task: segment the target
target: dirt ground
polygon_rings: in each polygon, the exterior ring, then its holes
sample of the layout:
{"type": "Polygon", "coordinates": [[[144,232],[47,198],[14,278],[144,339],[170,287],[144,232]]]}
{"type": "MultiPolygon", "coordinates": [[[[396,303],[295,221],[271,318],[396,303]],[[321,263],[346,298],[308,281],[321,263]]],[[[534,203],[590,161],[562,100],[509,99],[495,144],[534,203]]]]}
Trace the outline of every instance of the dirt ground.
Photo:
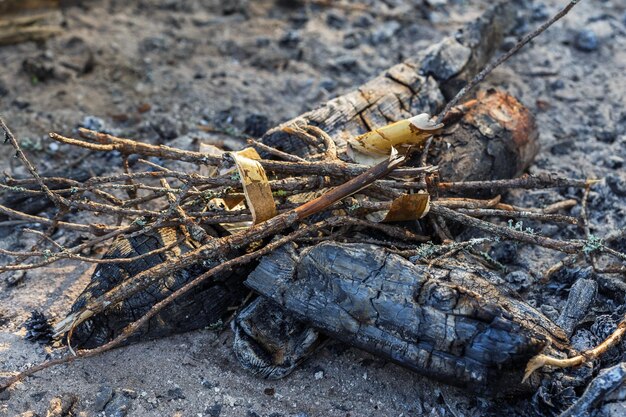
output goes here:
{"type": "MultiPolygon", "coordinates": [[[[0,48],[0,113],[41,170],[66,170],[88,153],[52,143],[46,136],[50,130],[71,136],[79,125],[151,142],[195,149],[199,140],[218,142],[231,149],[241,145],[239,134],[259,136],[268,128],[289,119],[355,87],[475,18],[491,2],[454,0],[396,0],[352,2],[368,5],[367,10],[348,10],[336,7],[304,6],[306,2],[266,0],[247,1],[93,0],[63,10],[63,34],[42,44],[30,42],[0,48]]],[[[280,381],[258,380],[239,367],[230,349],[232,334],[199,331],[121,348],[93,358],[44,371],[0,395],[0,415],[14,416],[29,411],[44,416],[50,399],[66,394],[76,395],[81,415],[102,415],[105,401],[107,415],[158,416],[349,416],[488,415],[498,408],[493,400],[473,397],[336,342],[326,346],[289,377],[280,381]]],[[[530,108],[537,118],[542,150],[529,172],[557,172],[570,177],[602,179],[590,194],[589,204],[592,233],[599,236],[626,226],[626,3],[616,0],[584,0],[573,12],[493,74],[485,85],[507,90],[530,108]]],[[[39,270],[29,270],[17,285],[10,285],[11,273],[0,281],[0,370],[17,371],[47,358],[45,347],[25,341],[22,325],[34,309],[60,319],[89,280],[89,269],[71,262],[61,262],[39,270]]],[[[573,277],[561,277],[544,287],[538,283],[541,273],[561,257],[550,251],[522,247],[506,262],[515,269],[529,272],[519,289],[522,296],[551,318],[558,317],[573,277]]],[[[598,340],[605,336],[597,322],[619,319],[609,314],[623,311],[626,285],[615,285],[615,277],[598,276],[600,293],[576,340],[598,340]]],[[[520,2],[519,27],[504,42],[510,46],[516,38],[555,12],[565,1],[550,0],[543,2],[520,2]]],[[[565,198],[582,198],[579,189],[517,193],[507,196],[507,202],[524,206],[547,204],[565,198]]],[[[35,241],[21,226],[0,227],[0,248],[17,250],[27,248],[35,241]]],[[[9,147],[0,147],[0,168],[15,175],[26,174],[9,147]]],[[[88,169],[100,169],[119,165],[119,155],[95,154],[89,156],[88,169]]],[[[540,233],[557,237],[573,237],[577,229],[538,225],[540,233]]],[[[601,363],[604,367],[626,359],[624,345],[617,354],[601,363]]],[[[620,413],[618,403],[603,405],[603,413],[620,413]]],[[[507,248],[498,247],[492,256],[503,259],[507,248]]],[[[68,232],[67,241],[77,238],[68,232]]]]}

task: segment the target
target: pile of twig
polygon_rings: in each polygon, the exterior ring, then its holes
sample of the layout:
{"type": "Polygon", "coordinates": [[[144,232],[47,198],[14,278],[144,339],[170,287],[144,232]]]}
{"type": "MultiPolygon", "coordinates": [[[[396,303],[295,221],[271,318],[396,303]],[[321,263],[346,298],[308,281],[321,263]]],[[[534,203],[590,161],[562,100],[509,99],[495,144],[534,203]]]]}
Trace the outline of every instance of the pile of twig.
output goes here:
{"type": "MultiPolygon", "coordinates": [[[[27,251],[0,250],[0,254],[14,257],[14,262],[0,267],[0,272],[38,268],[66,258],[88,263],[131,262],[138,258],[104,259],[82,255],[87,249],[107,243],[121,235],[135,236],[167,226],[181,226],[201,247],[153,267],[96,299],[80,312],[71,315],[56,327],[60,334],[70,331],[77,324],[134,294],[175,270],[206,260],[223,257],[233,249],[246,248],[246,253],[209,270],[153,306],[148,313],[127,327],[121,335],[99,348],[82,351],[35,366],[6,380],[2,388],[47,367],[100,353],[119,345],[169,303],[216,274],[264,255],[289,241],[330,239],[376,243],[407,257],[418,255],[423,261],[431,263],[460,251],[472,251],[495,238],[513,240],[562,252],[569,256],[546,272],[547,276],[566,264],[581,260],[593,263],[601,253],[626,262],[626,256],[608,247],[607,243],[624,235],[620,232],[603,240],[590,235],[586,214],[586,196],[594,181],[549,175],[525,176],[508,180],[449,182],[437,182],[436,166],[401,167],[409,157],[395,154],[373,167],[338,160],[332,139],[317,129],[289,133],[312,137],[324,145],[319,160],[307,161],[253,140],[248,142],[261,153],[275,158],[255,161],[267,172],[277,211],[275,216],[258,222],[250,205],[232,210],[223,202],[244,199],[245,184],[232,168],[234,159],[227,154],[221,156],[149,144],[84,129],[79,130],[81,140],[51,134],[51,138],[62,143],[102,152],[118,151],[122,156],[122,172],[96,176],[83,181],[69,178],[41,176],[6,125],[0,121],[6,140],[31,174],[31,179],[16,179],[8,176],[0,182],[0,190],[49,199],[55,207],[55,214],[48,218],[0,205],[0,213],[26,225],[38,225],[41,229],[24,229],[40,237],[37,244],[27,251]],[[478,190],[500,192],[515,189],[539,189],[553,187],[575,187],[585,190],[582,201],[582,218],[576,218],[558,213],[580,202],[573,200],[564,200],[546,207],[517,207],[501,202],[500,196],[488,199],[470,198],[478,190]],[[427,221],[431,224],[432,236],[417,234],[400,225],[368,220],[368,214],[389,210],[396,199],[422,189],[430,197],[427,221]],[[520,225],[526,219],[543,222],[578,225],[581,231],[581,239],[561,240],[542,236],[520,225]],[[149,161],[150,157],[195,164],[227,172],[222,175],[175,171],[149,161]],[[451,221],[484,231],[488,239],[457,242],[447,225],[451,221]],[[54,240],[54,232],[59,229],[76,231],[89,237],[85,242],[67,247],[54,240]],[[247,222],[244,228],[233,228],[232,233],[219,239],[207,235],[203,226],[214,224],[230,225],[247,222]],[[351,228],[378,230],[377,238],[355,236],[346,232],[351,228]],[[87,223],[66,220],[73,211],[90,212],[87,223]],[[278,237],[263,247],[253,244],[272,235],[278,237]],[[139,170],[132,170],[128,158],[137,154],[139,170]],[[312,215],[325,215],[324,220],[311,222],[312,215]],[[357,192],[367,197],[358,200],[352,197],[357,192]],[[494,219],[516,219],[508,224],[494,219]],[[318,191],[318,197],[311,199],[311,193],[318,191]]],[[[551,20],[525,38],[510,52],[481,71],[437,117],[437,124],[456,111],[454,106],[494,68],[572,8],[574,1],[551,20]]],[[[140,256],[145,257],[171,248],[165,247],[140,256]]],[[[624,271],[624,266],[612,266],[609,272],[624,271]]],[[[421,150],[426,156],[430,144],[428,140],[421,150]]]]}

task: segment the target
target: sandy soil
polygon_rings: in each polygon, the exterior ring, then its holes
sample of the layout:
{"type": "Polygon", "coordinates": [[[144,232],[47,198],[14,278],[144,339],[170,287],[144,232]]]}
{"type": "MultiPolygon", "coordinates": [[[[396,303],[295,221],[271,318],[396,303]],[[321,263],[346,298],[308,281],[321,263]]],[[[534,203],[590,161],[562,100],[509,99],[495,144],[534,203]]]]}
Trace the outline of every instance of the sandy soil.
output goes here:
{"type": "MultiPolygon", "coordinates": [[[[415,0],[374,1],[369,12],[331,8],[277,7],[274,1],[196,1],[144,0],[138,1],[96,0],[64,10],[65,32],[44,44],[27,43],[0,48],[0,112],[42,170],[68,167],[86,153],[53,144],[45,137],[49,131],[71,134],[78,125],[103,123],[103,127],[121,135],[194,149],[197,139],[223,141],[226,147],[239,146],[230,134],[204,132],[199,126],[254,135],[353,88],[477,16],[488,2],[431,1],[432,7],[415,0]],[[24,60],[31,59],[52,71],[37,73],[25,69],[24,60]],[[85,72],[71,64],[88,62],[93,55],[93,69],[85,72]],[[400,18],[388,17],[386,3],[397,13],[400,18]]],[[[0,414],[11,416],[30,411],[44,416],[50,400],[67,393],[78,396],[77,410],[84,415],[97,415],[113,390],[106,415],[120,415],[125,406],[131,416],[345,416],[486,415],[494,405],[490,400],[471,397],[339,343],[331,343],[284,381],[256,380],[239,367],[230,350],[231,334],[200,331],[125,347],[69,366],[50,369],[20,384],[0,396],[0,414]]],[[[599,235],[626,226],[626,15],[623,1],[584,1],[566,18],[489,78],[488,84],[507,90],[529,107],[538,118],[542,150],[530,172],[554,171],[568,176],[604,178],[590,195],[592,232],[599,235]],[[593,32],[593,38],[580,33],[584,27],[593,32]]],[[[17,286],[0,283],[0,354],[2,371],[17,371],[47,358],[46,348],[24,341],[21,326],[33,309],[61,318],[89,280],[89,270],[68,261],[26,274],[17,286]]],[[[540,272],[560,258],[552,252],[524,248],[509,263],[515,269],[530,271],[529,286],[521,294],[550,317],[558,314],[568,293],[560,282],[543,289],[537,283],[540,272]]],[[[585,329],[588,333],[600,316],[624,305],[624,292],[601,289],[585,329]]],[[[578,190],[513,193],[507,201],[521,205],[548,203],[567,197],[581,198],[578,190]]],[[[553,13],[563,1],[551,0],[521,9],[519,34],[553,13]]],[[[20,228],[0,227],[0,248],[28,248],[35,239],[20,228]]],[[[0,148],[0,168],[16,175],[25,173],[8,147],[0,148]]],[[[89,164],[109,167],[120,162],[116,155],[92,155],[89,164]]],[[[540,232],[557,237],[572,236],[576,229],[547,226],[540,232]]],[[[69,242],[78,236],[57,236],[69,242]]]]}

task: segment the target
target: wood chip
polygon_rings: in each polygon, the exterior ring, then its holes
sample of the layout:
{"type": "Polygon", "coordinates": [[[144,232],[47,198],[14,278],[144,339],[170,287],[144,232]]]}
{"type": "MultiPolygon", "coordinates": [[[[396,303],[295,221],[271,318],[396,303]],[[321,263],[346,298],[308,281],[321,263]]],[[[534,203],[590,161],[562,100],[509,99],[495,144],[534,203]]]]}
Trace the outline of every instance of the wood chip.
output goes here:
{"type": "Polygon", "coordinates": [[[267,176],[263,167],[257,160],[261,159],[259,155],[254,148],[247,148],[241,151],[230,153],[235,161],[239,175],[241,179],[245,197],[249,208],[252,214],[254,224],[258,224],[271,218],[277,214],[277,210],[267,176]]]}

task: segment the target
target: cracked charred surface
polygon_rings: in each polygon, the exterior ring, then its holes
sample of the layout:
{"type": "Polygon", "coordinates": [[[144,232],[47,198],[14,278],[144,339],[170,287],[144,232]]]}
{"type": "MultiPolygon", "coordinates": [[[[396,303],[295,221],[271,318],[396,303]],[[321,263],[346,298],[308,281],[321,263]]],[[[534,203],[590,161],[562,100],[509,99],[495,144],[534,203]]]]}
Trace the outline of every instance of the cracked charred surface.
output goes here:
{"type": "Polygon", "coordinates": [[[545,375],[537,375],[526,384],[521,383],[524,367],[531,357],[545,350],[567,353],[569,344],[566,333],[535,309],[505,293],[489,282],[489,272],[451,263],[447,268],[431,268],[414,264],[377,246],[365,244],[344,244],[327,242],[302,250],[299,255],[293,247],[279,251],[263,259],[245,283],[251,288],[280,305],[298,318],[332,337],[386,358],[426,376],[479,393],[498,396],[530,392],[545,375]]]}
{"type": "Polygon", "coordinates": [[[231,323],[234,334],[233,348],[235,355],[243,367],[257,376],[269,379],[279,379],[288,375],[313,352],[319,347],[323,340],[323,336],[305,322],[298,320],[295,316],[284,311],[279,305],[264,297],[259,297],[239,313],[231,323]]]}
{"type": "MultiPolygon", "coordinates": [[[[241,282],[246,271],[236,270],[226,274],[221,274],[203,285],[196,291],[188,293],[161,311],[127,341],[132,342],[141,339],[151,339],[210,326],[221,327],[232,312],[230,307],[238,306],[247,292],[241,282]]],[[[161,248],[171,246],[171,250],[152,254],[130,262],[110,263],[99,264],[92,276],[91,281],[72,306],[71,312],[79,311],[91,300],[105,293],[125,281],[130,280],[137,274],[167,260],[195,249],[199,244],[188,238],[178,228],[164,228],[131,238],[119,237],[102,259],[112,259],[138,257],[161,248]]],[[[124,327],[142,316],[154,305],[191,280],[219,263],[219,259],[179,270],[120,303],[110,307],[106,312],[96,315],[76,327],[71,340],[72,344],[82,348],[91,348],[103,344],[119,335],[124,327]]]]}

